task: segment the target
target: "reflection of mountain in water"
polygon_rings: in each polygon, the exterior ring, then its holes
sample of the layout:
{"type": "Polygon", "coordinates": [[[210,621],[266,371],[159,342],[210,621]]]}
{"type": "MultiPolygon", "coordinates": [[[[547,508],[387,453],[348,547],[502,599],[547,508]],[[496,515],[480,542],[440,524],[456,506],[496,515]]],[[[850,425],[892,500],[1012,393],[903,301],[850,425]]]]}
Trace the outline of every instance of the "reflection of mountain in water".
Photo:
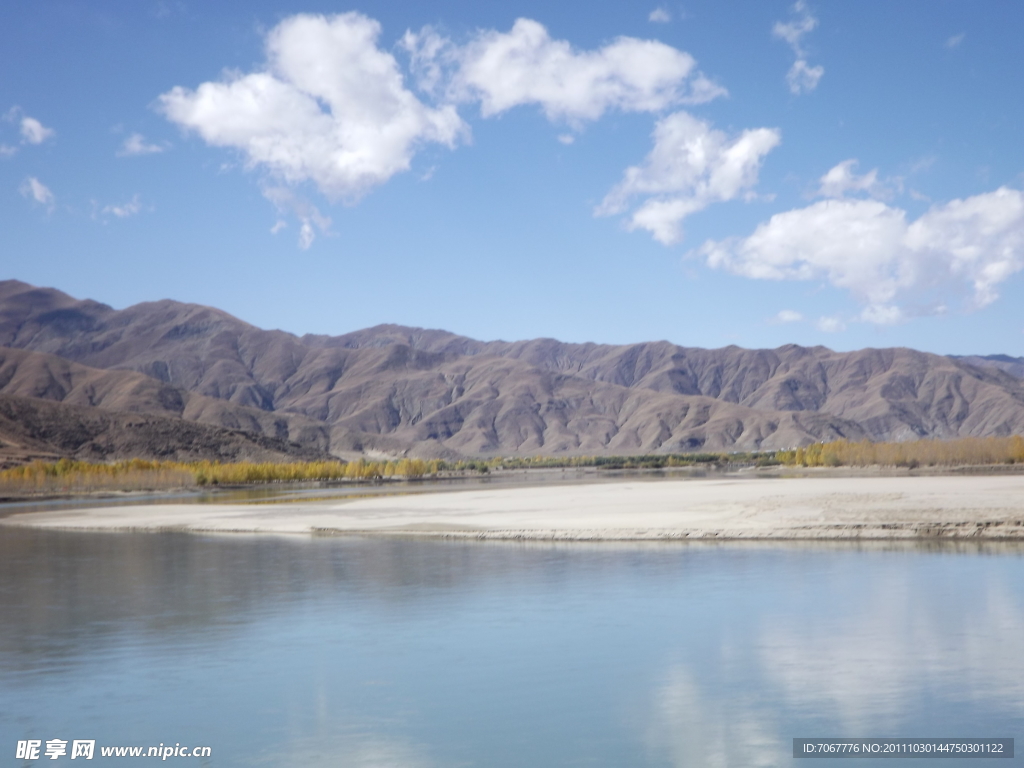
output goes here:
{"type": "Polygon", "coordinates": [[[688,567],[679,561],[666,573],[662,556],[647,563],[635,553],[667,551],[652,545],[591,547],[580,545],[439,542],[409,539],[285,538],[236,535],[210,537],[172,533],[100,533],[78,534],[5,527],[0,536],[0,655],[36,659],[42,656],[72,656],[127,634],[141,633],[161,642],[184,639],[287,612],[297,601],[312,600],[403,605],[412,610],[428,606],[436,596],[475,592],[549,588],[555,583],[641,572],[656,578],[673,578],[688,567]]]}
{"type": "MultiPolygon", "coordinates": [[[[764,563],[791,563],[799,553],[913,552],[970,553],[1018,552],[1021,546],[1011,543],[929,542],[907,544],[891,542],[853,544],[824,542],[704,544],[615,543],[587,544],[428,541],[396,538],[285,538],[235,535],[210,537],[172,533],[75,533],[9,528],[0,534],[0,615],[0,653],[55,651],[129,630],[167,639],[199,629],[234,625],[283,611],[295,601],[356,599],[371,603],[428,604],[437,596],[491,590],[495,593],[569,588],[578,583],[615,585],[617,579],[648,582],[652,589],[676,587],[690,579],[715,581],[753,579],[764,563]]],[[[877,606],[892,606],[889,583],[874,585],[881,597],[877,606]]],[[[996,599],[990,594],[987,602],[968,606],[973,627],[980,626],[977,613],[996,599]]],[[[816,641],[801,633],[781,645],[792,648],[816,641]]],[[[770,634],[783,632],[789,622],[772,622],[770,634]]],[[[1008,620],[1000,613],[997,623],[1008,620]]]]}
{"type": "Polygon", "coordinates": [[[159,711],[148,680],[136,681],[137,670],[157,669],[178,712],[208,701],[200,716],[236,750],[233,765],[561,765],[769,766],[787,763],[794,735],[953,735],[999,735],[1024,715],[1024,548],[1020,544],[780,543],[714,544],[527,544],[395,539],[65,533],[11,528],[0,533],[0,737],[5,716],[14,713],[36,728],[65,700],[64,719],[102,701],[102,720],[121,717],[139,729],[159,711]]]}

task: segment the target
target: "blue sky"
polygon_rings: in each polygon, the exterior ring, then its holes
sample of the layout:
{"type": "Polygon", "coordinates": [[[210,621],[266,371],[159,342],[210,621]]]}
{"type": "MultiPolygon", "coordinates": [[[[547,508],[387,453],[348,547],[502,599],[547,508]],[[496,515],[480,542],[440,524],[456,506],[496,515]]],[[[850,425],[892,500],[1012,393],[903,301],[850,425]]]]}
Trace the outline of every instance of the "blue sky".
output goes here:
{"type": "Polygon", "coordinates": [[[293,2],[9,2],[0,7],[0,221],[3,275],[119,306],[163,297],[218,306],[260,327],[337,334],[384,322],[441,328],[483,339],[554,338],[615,343],[665,339],[684,345],[770,347],[792,342],[841,349],[904,345],[942,353],[1024,353],[1024,101],[1019,49],[1024,5],[1008,1],[639,3],[293,2]]]}

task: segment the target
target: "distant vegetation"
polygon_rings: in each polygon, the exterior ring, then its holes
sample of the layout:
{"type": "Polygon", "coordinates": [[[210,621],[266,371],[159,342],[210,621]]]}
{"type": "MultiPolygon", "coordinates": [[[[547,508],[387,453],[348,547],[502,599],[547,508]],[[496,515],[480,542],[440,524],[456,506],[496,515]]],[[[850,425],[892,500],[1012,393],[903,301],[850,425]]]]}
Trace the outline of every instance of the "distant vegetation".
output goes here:
{"type": "Polygon", "coordinates": [[[743,453],[705,453],[658,455],[501,458],[459,461],[409,459],[270,463],[169,462],[134,460],[111,463],[92,463],[63,459],[54,463],[34,462],[0,472],[0,493],[77,493],[114,490],[125,491],[158,490],[226,485],[230,486],[288,482],[369,481],[388,479],[411,479],[533,469],[594,468],[601,470],[628,469],[659,469],[704,466],[724,468],[749,466],[834,467],[842,466],[945,467],[1024,463],[1024,438],[1019,436],[1000,438],[970,438],[946,441],[928,440],[900,443],[849,442],[844,440],[815,444],[791,450],[743,453]]]}
{"type": "Polygon", "coordinates": [[[0,471],[0,492],[17,493],[70,493],[112,490],[157,490],[198,486],[241,485],[287,482],[364,481],[394,478],[409,479],[473,473],[486,474],[494,470],[515,470],[535,468],[597,467],[602,468],[661,468],[707,463],[737,461],[741,455],[703,454],[686,454],[670,456],[592,457],[553,458],[547,457],[456,461],[409,459],[375,461],[362,459],[350,462],[333,461],[278,463],[159,462],[136,459],[112,463],[93,463],[63,459],[55,463],[33,462],[22,466],[0,471]]]}
{"type": "Polygon", "coordinates": [[[439,473],[442,462],[427,462],[416,459],[376,462],[357,461],[353,462],[327,461],[284,463],[269,463],[169,462],[134,460],[111,463],[92,463],[63,459],[55,463],[34,462],[0,472],[0,491],[20,493],[84,492],[108,490],[155,490],[213,485],[247,485],[260,483],[347,480],[365,480],[396,476],[410,478],[439,473]]]}
{"type": "Polygon", "coordinates": [[[968,438],[952,440],[926,440],[898,443],[881,443],[839,441],[815,444],[789,451],[775,452],[775,459],[786,465],[811,467],[834,466],[883,466],[915,468],[921,466],[948,467],[1024,463],[1024,439],[1020,435],[1010,437],[968,438]]]}
{"type": "Polygon", "coordinates": [[[39,461],[0,471],[0,492],[16,493],[47,492],[85,492],[101,490],[122,490],[126,491],[177,488],[195,484],[194,474],[184,465],[168,462],[133,460],[107,464],[82,462],[63,459],[55,463],[46,463],[39,461]]]}

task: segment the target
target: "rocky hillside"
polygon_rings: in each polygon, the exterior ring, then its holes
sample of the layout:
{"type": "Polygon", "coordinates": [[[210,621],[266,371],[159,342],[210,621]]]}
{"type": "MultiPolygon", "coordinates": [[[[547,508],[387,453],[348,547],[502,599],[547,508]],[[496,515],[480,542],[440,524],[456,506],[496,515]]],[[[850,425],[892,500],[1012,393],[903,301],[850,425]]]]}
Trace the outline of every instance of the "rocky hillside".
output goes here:
{"type": "Polygon", "coordinates": [[[384,325],[341,336],[296,336],[280,331],[264,331],[213,308],[167,301],[140,304],[121,310],[13,281],[0,282],[0,353],[0,392],[128,412],[148,413],[261,434],[346,456],[365,451],[429,456],[636,453],[789,447],[834,438],[898,440],[1024,433],[1024,384],[1014,369],[903,349],[871,349],[848,353],[790,345],[773,350],[685,348],[664,341],[627,345],[569,344],[547,339],[516,342],[483,342],[440,331],[384,325]]]}
{"type": "Polygon", "coordinates": [[[954,358],[970,365],[983,368],[992,368],[1001,370],[1019,378],[1024,378],[1024,357],[1012,357],[1007,355],[997,354],[996,355],[974,356],[962,356],[954,358]]]}
{"type": "Polygon", "coordinates": [[[144,413],[127,413],[0,394],[0,468],[36,459],[50,461],[65,457],[93,461],[101,461],[133,458],[186,461],[242,461],[273,462],[324,459],[320,451],[262,435],[144,413]]]}

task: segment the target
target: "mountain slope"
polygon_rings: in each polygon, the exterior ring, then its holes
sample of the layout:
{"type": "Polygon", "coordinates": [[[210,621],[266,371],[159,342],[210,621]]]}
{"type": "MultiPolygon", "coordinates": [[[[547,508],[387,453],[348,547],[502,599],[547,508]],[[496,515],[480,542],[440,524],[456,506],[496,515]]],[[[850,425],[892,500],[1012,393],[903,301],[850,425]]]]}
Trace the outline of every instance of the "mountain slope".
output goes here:
{"type": "MultiPolygon", "coordinates": [[[[442,331],[385,325],[335,337],[264,331],[216,309],[164,300],[119,310],[13,281],[0,282],[0,345],[45,353],[120,376],[142,374],[146,381],[121,378],[116,385],[95,372],[67,390],[72,401],[101,405],[144,396],[150,412],[160,404],[184,418],[233,425],[325,447],[338,454],[369,450],[426,455],[499,455],[545,453],[627,453],[788,447],[838,436],[882,440],[997,435],[1024,432],[1024,381],[1002,369],[907,349],[870,349],[847,353],[789,345],[772,350],[686,348],[663,341],[628,345],[570,344],[548,339],[513,342],[482,342],[442,331]]],[[[16,391],[22,394],[52,386],[53,370],[27,371],[16,391]]],[[[0,392],[7,387],[0,363],[0,392]]]]}
{"type": "Polygon", "coordinates": [[[1013,357],[1001,354],[980,356],[975,355],[969,356],[957,356],[953,358],[973,366],[984,369],[998,369],[1017,378],[1024,378],[1024,357],[1013,357]]]}
{"type": "Polygon", "coordinates": [[[202,460],[221,461],[299,461],[325,458],[321,452],[292,444],[280,439],[150,414],[126,413],[30,398],[0,394],[0,466],[36,459],[53,460],[64,457],[96,461],[135,458],[188,461],[202,460]]]}
{"type": "Polygon", "coordinates": [[[328,426],[293,414],[275,414],[196,394],[134,371],[94,369],[51,354],[0,347],[0,393],[10,395],[55,401],[70,405],[102,408],[106,410],[129,413],[146,413],[198,422],[301,443],[307,447],[325,451],[329,444],[328,426]]]}

